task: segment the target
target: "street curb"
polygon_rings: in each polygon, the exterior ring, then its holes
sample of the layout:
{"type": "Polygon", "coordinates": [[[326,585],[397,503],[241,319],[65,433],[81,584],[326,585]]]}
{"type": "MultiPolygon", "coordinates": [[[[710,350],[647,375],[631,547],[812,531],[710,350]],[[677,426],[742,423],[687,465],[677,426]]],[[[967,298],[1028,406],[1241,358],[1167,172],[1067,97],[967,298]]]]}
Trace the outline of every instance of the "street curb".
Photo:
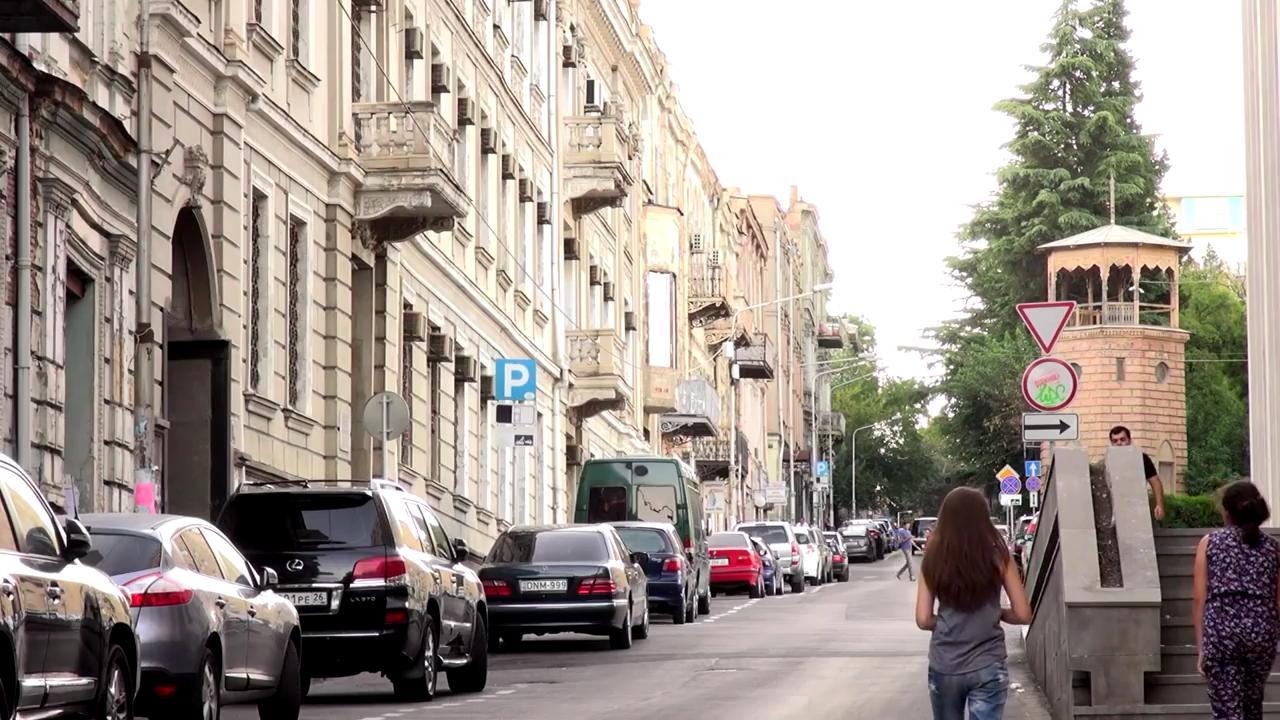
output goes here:
{"type": "Polygon", "coordinates": [[[1010,720],[1053,720],[1046,698],[1031,672],[1025,656],[1025,639],[1027,631],[1027,626],[1006,629],[1006,646],[1008,658],[1010,689],[1004,717],[1010,720]]]}

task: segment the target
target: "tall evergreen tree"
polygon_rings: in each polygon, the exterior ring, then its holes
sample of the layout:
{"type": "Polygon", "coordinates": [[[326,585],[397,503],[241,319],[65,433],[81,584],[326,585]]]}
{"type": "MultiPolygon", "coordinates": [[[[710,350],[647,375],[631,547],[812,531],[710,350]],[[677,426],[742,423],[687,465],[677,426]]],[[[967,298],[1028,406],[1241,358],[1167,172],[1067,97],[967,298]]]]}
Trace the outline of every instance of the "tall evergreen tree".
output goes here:
{"type": "Polygon", "coordinates": [[[940,389],[949,401],[944,429],[954,445],[955,456],[977,472],[994,469],[1023,455],[1017,420],[1023,408],[1017,385],[1021,370],[1036,353],[1016,314],[1015,304],[1046,299],[1045,258],[1035,250],[1041,245],[1108,223],[1110,214],[1110,181],[1115,178],[1115,223],[1170,237],[1170,217],[1159,196],[1159,184],[1167,168],[1166,158],[1155,151],[1153,139],[1143,134],[1133,112],[1142,95],[1133,75],[1134,61],[1124,46],[1129,37],[1122,0],[1064,0],[1056,14],[1048,40],[1042,47],[1047,63],[1029,68],[1035,76],[1020,96],[997,104],[996,108],[1015,120],[1015,135],[1005,147],[1013,157],[997,172],[998,190],[992,199],[977,208],[972,219],[960,230],[961,254],[948,260],[953,275],[973,296],[966,315],[935,330],[944,377],[940,389]]]}

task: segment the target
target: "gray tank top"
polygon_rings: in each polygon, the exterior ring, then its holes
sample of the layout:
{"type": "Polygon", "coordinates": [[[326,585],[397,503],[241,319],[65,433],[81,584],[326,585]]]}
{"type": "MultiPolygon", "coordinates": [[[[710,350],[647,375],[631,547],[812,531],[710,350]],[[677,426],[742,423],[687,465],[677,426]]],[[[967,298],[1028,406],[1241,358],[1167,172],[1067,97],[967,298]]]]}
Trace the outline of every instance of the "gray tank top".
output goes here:
{"type": "Polygon", "coordinates": [[[974,672],[1006,660],[1005,636],[1000,620],[1001,615],[1000,594],[998,589],[988,603],[972,612],[961,612],[939,603],[936,625],[932,633],[929,651],[929,666],[931,670],[944,674],[961,674],[974,672]]]}

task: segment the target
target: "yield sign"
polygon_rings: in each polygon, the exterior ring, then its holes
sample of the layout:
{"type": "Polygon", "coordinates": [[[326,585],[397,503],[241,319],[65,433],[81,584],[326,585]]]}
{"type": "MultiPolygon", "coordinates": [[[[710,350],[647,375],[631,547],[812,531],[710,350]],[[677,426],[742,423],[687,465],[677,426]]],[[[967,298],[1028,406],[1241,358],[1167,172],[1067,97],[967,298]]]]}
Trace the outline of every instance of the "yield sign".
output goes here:
{"type": "Polygon", "coordinates": [[[1016,306],[1019,314],[1043,353],[1047,354],[1051,352],[1068,320],[1075,310],[1077,304],[1073,301],[1055,302],[1021,303],[1016,306]]]}

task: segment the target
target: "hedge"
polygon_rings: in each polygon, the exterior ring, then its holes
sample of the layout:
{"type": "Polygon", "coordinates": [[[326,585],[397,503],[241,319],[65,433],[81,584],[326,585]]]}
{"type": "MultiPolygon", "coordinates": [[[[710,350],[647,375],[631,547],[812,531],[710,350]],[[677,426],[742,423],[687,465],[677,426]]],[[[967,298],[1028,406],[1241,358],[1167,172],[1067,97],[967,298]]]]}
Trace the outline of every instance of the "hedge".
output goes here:
{"type": "Polygon", "coordinates": [[[1191,495],[1174,494],[1165,496],[1165,518],[1159,525],[1164,528],[1211,528],[1220,527],[1224,525],[1216,494],[1200,495],[1191,495]]]}

